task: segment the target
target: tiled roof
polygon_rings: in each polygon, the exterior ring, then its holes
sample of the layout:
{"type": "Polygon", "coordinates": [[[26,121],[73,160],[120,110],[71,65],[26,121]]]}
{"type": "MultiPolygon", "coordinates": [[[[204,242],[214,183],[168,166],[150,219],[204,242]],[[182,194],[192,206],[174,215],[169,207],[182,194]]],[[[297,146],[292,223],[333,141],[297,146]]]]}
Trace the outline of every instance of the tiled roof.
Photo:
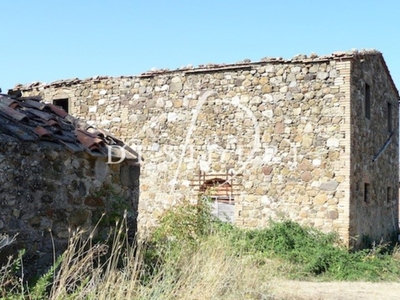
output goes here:
{"type": "MultiPolygon", "coordinates": [[[[137,76],[121,76],[116,78],[123,78],[127,79],[138,78],[145,78],[175,73],[178,72],[186,74],[192,74],[217,71],[232,70],[250,68],[253,66],[268,63],[274,64],[295,63],[305,63],[309,64],[314,63],[319,63],[334,60],[342,61],[344,60],[361,59],[366,56],[377,56],[379,57],[388,76],[394,90],[398,93],[397,87],[395,85],[385,61],[381,52],[374,49],[353,49],[349,51],[340,51],[327,55],[320,56],[314,53],[307,55],[300,54],[295,56],[290,59],[285,59],[281,57],[264,57],[257,61],[253,62],[249,59],[245,59],[236,63],[220,64],[211,63],[207,64],[202,64],[195,67],[191,65],[172,70],[168,69],[158,69],[154,68],[137,76]]],[[[50,83],[35,82],[26,85],[18,84],[14,87],[13,91],[18,91],[39,90],[51,87],[65,87],[88,83],[89,82],[99,82],[103,80],[112,80],[116,79],[115,77],[105,76],[97,76],[84,79],[75,78],[55,81],[50,83]]]]}
{"type": "MultiPolygon", "coordinates": [[[[125,158],[130,159],[137,159],[138,155],[135,151],[121,141],[104,130],[97,129],[78,119],[71,116],[63,109],[53,104],[41,102],[40,97],[21,97],[21,93],[13,95],[0,94],[0,134],[3,134],[14,137],[22,141],[37,142],[45,141],[60,144],[72,152],[78,152],[85,151],[95,156],[108,156],[108,146],[119,146],[124,147],[125,158]]],[[[114,148],[111,152],[113,157],[120,157],[122,154],[114,148]]]]}

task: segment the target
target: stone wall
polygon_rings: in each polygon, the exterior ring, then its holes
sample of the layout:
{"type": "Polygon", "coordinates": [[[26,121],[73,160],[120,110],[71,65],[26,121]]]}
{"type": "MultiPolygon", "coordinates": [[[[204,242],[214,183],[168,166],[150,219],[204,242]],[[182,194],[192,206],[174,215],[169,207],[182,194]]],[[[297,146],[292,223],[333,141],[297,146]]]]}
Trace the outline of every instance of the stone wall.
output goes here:
{"type": "Polygon", "coordinates": [[[353,100],[351,104],[351,144],[352,150],[351,183],[350,231],[352,236],[357,237],[365,246],[374,241],[395,239],[398,228],[398,177],[397,179],[399,161],[398,142],[399,135],[398,130],[398,95],[395,91],[385,71],[385,63],[378,59],[367,57],[361,61],[354,61],[352,66],[351,79],[352,84],[351,95],[353,100]],[[366,118],[366,84],[370,90],[370,118],[366,118]],[[390,103],[392,118],[391,124],[392,130],[388,127],[388,103],[390,103]]]}
{"type": "Polygon", "coordinates": [[[26,278],[42,273],[53,263],[53,250],[58,256],[66,247],[69,237],[75,229],[80,228],[90,233],[103,214],[105,214],[96,230],[95,238],[105,238],[110,226],[114,226],[116,219],[122,218],[125,208],[128,212],[132,236],[135,234],[138,200],[139,168],[124,163],[112,165],[106,163],[106,157],[94,157],[84,152],[72,154],[63,147],[53,143],[42,142],[38,143],[22,142],[1,134],[0,155],[0,232],[11,236],[18,234],[15,243],[2,249],[0,253],[0,264],[4,262],[10,254],[15,255],[18,250],[25,249],[24,264],[26,278]]]}
{"type": "MultiPolygon", "coordinates": [[[[141,197],[139,208],[139,228],[143,232],[155,225],[157,219],[166,208],[186,198],[195,199],[197,193],[192,185],[198,178],[199,169],[208,175],[230,172],[236,174],[233,181],[238,187],[235,203],[234,223],[246,227],[261,227],[267,225],[270,219],[286,217],[303,224],[312,225],[325,231],[337,230],[347,244],[354,230],[350,228],[351,149],[351,104],[355,87],[351,89],[351,83],[356,77],[351,77],[352,63],[370,54],[373,61],[380,58],[380,53],[368,53],[340,53],[325,57],[309,56],[297,56],[291,60],[269,59],[255,63],[242,63],[230,65],[214,65],[168,71],[154,71],[139,76],[114,78],[100,77],[83,80],[76,79],[56,82],[48,85],[35,84],[28,87],[20,87],[25,94],[39,95],[48,100],[69,98],[70,113],[88,120],[93,125],[108,129],[141,152],[145,161],[142,166],[141,197]]],[[[355,155],[352,164],[363,166],[366,158],[355,155]]],[[[386,73],[374,68],[371,73],[385,80],[386,73]]],[[[373,224],[375,220],[370,218],[366,222],[373,224]]],[[[397,147],[397,139],[392,146],[397,147]]],[[[392,117],[397,121],[397,114],[392,117]]]]}

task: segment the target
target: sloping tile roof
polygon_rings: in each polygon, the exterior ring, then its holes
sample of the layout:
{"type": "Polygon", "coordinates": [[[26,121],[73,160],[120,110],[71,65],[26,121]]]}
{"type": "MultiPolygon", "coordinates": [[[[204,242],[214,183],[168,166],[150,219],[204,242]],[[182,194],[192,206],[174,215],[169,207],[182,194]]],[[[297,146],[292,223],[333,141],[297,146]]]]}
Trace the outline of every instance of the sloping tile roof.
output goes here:
{"type": "MultiPolygon", "coordinates": [[[[78,152],[85,151],[94,156],[107,156],[109,151],[109,146],[117,146],[124,147],[125,158],[130,159],[137,159],[138,155],[135,151],[118,139],[106,131],[94,128],[86,123],[70,115],[63,109],[53,104],[41,102],[40,97],[21,97],[21,94],[12,95],[0,94],[0,134],[3,134],[14,137],[22,141],[36,142],[45,141],[60,144],[72,152],[78,152]]],[[[121,157],[122,153],[110,148],[113,157],[121,157]]]]}
{"type": "MultiPolygon", "coordinates": [[[[312,52],[309,56],[300,54],[290,59],[285,59],[281,57],[266,57],[262,58],[258,61],[253,62],[248,59],[235,63],[221,64],[216,64],[212,63],[208,64],[202,64],[195,67],[191,65],[172,70],[166,69],[153,69],[136,76],[121,76],[116,78],[123,78],[127,79],[138,78],[147,78],[156,76],[176,73],[193,74],[218,71],[244,69],[251,69],[252,66],[268,63],[275,64],[300,63],[304,63],[308,64],[326,62],[334,60],[340,61],[347,60],[362,59],[367,56],[372,56],[379,57],[393,89],[396,93],[400,102],[400,95],[381,52],[375,49],[354,49],[345,52],[340,51],[327,55],[320,56],[312,52]]],[[[66,87],[89,83],[97,83],[103,80],[113,80],[117,77],[103,76],[97,76],[84,79],[75,78],[55,81],[50,83],[35,82],[26,85],[18,84],[11,90],[16,93],[20,93],[24,91],[40,90],[52,87],[56,88],[61,87],[66,87]]]]}
{"type": "MultiPolygon", "coordinates": [[[[268,63],[274,64],[295,63],[316,63],[327,62],[333,60],[337,60],[341,61],[345,60],[360,59],[367,56],[379,56],[393,88],[398,95],[398,92],[382,54],[382,53],[375,49],[353,49],[349,51],[340,51],[327,55],[320,56],[312,52],[309,56],[300,54],[290,59],[285,59],[281,57],[266,57],[262,58],[258,61],[253,62],[249,59],[245,59],[236,63],[220,64],[211,63],[207,64],[202,64],[195,67],[191,65],[172,70],[166,69],[153,69],[136,76],[121,76],[117,78],[124,78],[131,79],[136,77],[143,78],[153,77],[159,75],[171,74],[178,72],[182,72],[185,74],[192,74],[216,71],[231,70],[250,68],[254,65],[258,65],[268,63]]],[[[34,82],[27,85],[18,84],[12,90],[17,93],[21,91],[37,90],[52,87],[58,88],[56,87],[72,86],[82,84],[89,82],[99,82],[102,80],[112,80],[116,78],[107,76],[97,76],[84,79],[75,78],[55,81],[50,83],[34,82]]]]}

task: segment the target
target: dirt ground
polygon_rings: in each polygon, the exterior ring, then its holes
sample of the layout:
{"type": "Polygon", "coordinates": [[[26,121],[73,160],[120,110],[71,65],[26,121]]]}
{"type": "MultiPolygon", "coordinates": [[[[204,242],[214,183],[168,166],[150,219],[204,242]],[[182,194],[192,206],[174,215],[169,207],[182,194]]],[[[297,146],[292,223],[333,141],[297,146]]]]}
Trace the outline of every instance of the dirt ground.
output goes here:
{"type": "Polygon", "coordinates": [[[400,283],[389,283],[353,282],[307,282],[282,280],[272,282],[270,288],[274,299],[313,300],[339,300],[360,299],[365,300],[369,299],[378,300],[383,300],[400,299],[400,283]]]}

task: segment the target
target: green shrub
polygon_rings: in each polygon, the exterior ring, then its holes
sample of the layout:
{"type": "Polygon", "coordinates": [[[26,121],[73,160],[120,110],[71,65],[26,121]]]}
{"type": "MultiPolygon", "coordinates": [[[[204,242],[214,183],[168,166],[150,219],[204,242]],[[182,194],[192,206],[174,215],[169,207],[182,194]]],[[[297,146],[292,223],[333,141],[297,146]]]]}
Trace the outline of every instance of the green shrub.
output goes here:
{"type": "Polygon", "coordinates": [[[50,271],[29,287],[20,283],[11,270],[18,267],[19,259],[0,269],[0,299],[186,299],[196,295],[196,299],[217,297],[229,299],[243,299],[252,296],[260,298],[268,293],[268,287],[259,287],[275,277],[322,280],[365,280],[369,281],[388,280],[400,281],[400,248],[395,246],[392,250],[388,245],[378,245],[366,250],[352,252],[341,245],[337,235],[323,233],[313,228],[302,226],[292,221],[272,222],[268,228],[248,230],[214,219],[211,214],[210,204],[208,198],[201,198],[196,205],[186,202],[165,212],[160,221],[160,225],[146,245],[140,244],[140,248],[133,247],[128,241],[126,215],[114,231],[111,244],[92,244],[92,239],[80,241],[85,236],[79,235],[71,240],[71,245],[50,271]]]}
{"type": "MultiPolygon", "coordinates": [[[[199,197],[197,203],[193,204],[186,200],[180,205],[172,207],[166,211],[159,221],[159,225],[154,231],[151,237],[147,242],[146,249],[144,253],[144,259],[145,269],[142,275],[143,282],[150,280],[167,262],[176,261],[178,257],[184,255],[195,249],[202,239],[211,233],[212,223],[213,218],[211,212],[210,200],[206,197],[199,197]]],[[[172,266],[173,262],[167,265],[172,266]]]]}
{"type": "Polygon", "coordinates": [[[154,232],[151,241],[159,245],[168,245],[169,248],[174,245],[185,246],[192,246],[197,244],[202,238],[210,233],[212,219],[210,202],[208,198],[204,197],[200,197],[196,204],[193,204],[188,201],[184,201],[181,205],[173,207],[165,212],[165,213],[161,218],[159,227],[154,232]]]}
{"type": "Polygon", "coordinates": [[[275,257],[297,265],[299,270],[288,276],[297,278],[312,277],[318,276],[325,279],[346,280],[364,280],[373,281],[386,279],[399,280],[400,276],[400,266],[393,258],[390,249],[386,244],[370,249],[352,252],[347,248],[340,245],[340,241],[337,235],[333,233],[327,234],[321,232],[314,228],[303,226],[291,221],[283,221],[281,222],[272,222],[269,228],[253,230],[243,230],[232,227],[223,227],[224,236],[230,237],[233,249],[242,255],[248,255],[261,254],[271,258],[275,257]]]}

